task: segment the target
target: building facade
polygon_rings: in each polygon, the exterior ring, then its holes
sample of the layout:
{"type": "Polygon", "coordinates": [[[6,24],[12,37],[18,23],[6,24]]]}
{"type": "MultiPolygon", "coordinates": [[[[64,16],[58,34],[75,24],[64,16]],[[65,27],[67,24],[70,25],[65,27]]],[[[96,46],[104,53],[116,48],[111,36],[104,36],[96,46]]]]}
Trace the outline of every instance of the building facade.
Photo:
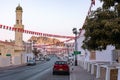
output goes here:
{"type": "MultiPolygon", "coordinates": [[[[24,50],[23,37],[23,33],[18,31],[19,30],[15,30],[15,40],[10,42],[6,41],[0,41],[0,67],[8,66],[12,65],[16,65],[23,64],[25,63],[25,59],[24,61],[25,57],[24,50]]],[[[23,10],[21,6],[19,5],[17,6],[15,12],[16,10],[16,24],[15,22],[14,28],[18,29],[22,29],[23,30],[24,29],[24,25],[22,23],[22,14],[23,10]]]]}

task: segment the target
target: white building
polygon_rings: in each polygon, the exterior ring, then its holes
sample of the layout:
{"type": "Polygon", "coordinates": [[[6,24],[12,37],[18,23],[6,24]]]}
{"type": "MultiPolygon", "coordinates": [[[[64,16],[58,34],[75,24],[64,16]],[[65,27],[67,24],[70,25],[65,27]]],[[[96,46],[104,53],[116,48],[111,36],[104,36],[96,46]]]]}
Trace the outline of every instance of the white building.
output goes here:
{"type": "Polygon", "coordinates": [[[108,46],[106,50],[98,51],[94,51],[96,52],[91,51],[91,52],[87,50],[85,52],[84,48],[83,50],[81,46],[82,46],[84,38],[86,38],[84,36],[85,30],[82,30],[82,32],[80,36],[77,40],[78,47],[77,45],[78,49],[78,51],[81,51],[81,53],[82,54],[78,55],[78,60],[92,61],[112,61],[112,52],[115,48],[112,46],[108,46]]]}

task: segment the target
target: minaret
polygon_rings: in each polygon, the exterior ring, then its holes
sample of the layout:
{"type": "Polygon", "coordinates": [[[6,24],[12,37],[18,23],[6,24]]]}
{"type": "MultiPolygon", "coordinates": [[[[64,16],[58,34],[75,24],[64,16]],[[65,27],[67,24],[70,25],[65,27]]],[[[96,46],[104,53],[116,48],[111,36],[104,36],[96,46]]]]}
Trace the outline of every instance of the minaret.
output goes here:
{"type": "MultiPolygon", "coordinates": [[[[20,7],[20,3],[16,8],[16,25],[15,23],[14,28],[24,29],[24,25],[22,25],[22,13],[23,11],[21,5],[20,7]]],[[[22,32],[18,32],[16,29],[15,34],[15,45],[19,46],[23,46],[23,33],[22,32]]],[[[17,48],[15,48],[21,50],[22,48],[23,47],[19,48],[21,47],[17,48]]]]}

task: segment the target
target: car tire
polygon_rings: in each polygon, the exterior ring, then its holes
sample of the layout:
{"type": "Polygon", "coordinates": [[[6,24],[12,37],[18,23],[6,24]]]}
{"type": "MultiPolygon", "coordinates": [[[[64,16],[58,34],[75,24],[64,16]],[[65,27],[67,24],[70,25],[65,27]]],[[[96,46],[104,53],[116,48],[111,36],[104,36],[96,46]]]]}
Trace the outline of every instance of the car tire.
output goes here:
{"type": "Polygon", "coordinates": [[[53,75],[55,75],[56,74],[53,70],[53,75]]]}
{"type": "Polygon", "coordinates": [[[66,75],[70,75],[70,72],[67,72],[66,75]]]}

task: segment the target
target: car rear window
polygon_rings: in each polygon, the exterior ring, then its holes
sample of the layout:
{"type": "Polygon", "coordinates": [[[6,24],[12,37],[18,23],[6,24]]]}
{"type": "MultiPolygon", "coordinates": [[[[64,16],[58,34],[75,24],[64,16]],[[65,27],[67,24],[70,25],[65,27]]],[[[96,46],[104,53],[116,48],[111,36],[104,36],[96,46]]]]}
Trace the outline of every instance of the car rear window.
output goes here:
{"type": "Polygon", "coordinates": [[[56,61],[55,64],[61,64],[59,65],[67,64],[67,62],[63,61],[56,61]]]}

